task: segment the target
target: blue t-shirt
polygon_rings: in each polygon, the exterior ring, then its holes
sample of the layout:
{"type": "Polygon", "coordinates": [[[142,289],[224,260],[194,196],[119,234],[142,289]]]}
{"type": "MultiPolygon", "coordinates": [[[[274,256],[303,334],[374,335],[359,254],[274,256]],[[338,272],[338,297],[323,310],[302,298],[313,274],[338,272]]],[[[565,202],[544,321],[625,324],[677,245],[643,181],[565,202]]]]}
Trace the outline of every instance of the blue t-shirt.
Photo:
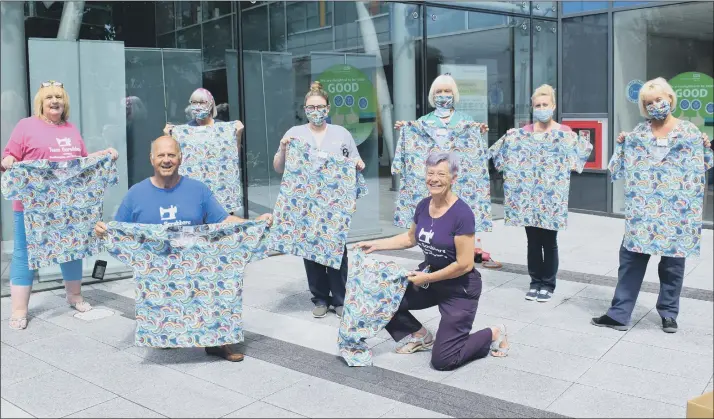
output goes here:
{"type": "Polygon", "coordinates": [[[216,199],[208,187],[199,181],[182,176],[177,185],[170,189],[164,189],[154,186],[149,178],[131,187],[123,200],[115,216],[115,221],[128,223],[157,224],[180,226],[211,224],[219,223],[225,220],[229,215],[216,199]]]}

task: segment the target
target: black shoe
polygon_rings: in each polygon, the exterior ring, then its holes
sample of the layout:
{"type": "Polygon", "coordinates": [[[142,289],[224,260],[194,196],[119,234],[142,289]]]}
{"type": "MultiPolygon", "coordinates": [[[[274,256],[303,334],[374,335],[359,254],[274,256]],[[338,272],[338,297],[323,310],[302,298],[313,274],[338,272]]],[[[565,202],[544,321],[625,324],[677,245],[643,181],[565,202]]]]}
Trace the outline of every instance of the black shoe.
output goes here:
{"type": "Polygon", "coordinates": [[[678,327],[677,323],[675,319],[670,317],[666,317],[668,318],[662,318],[662,328],[664,332],[669,333],[676,333],[678,329],[678,327]]]}
{"type": "Polygon", "coordinates": [[[608,327],[620,331],[626,331],[630,328],[628,326],[618,322],[606,315],[604,315],[598,318],[591,318],[591,324],[600,327],[608,327]]]}

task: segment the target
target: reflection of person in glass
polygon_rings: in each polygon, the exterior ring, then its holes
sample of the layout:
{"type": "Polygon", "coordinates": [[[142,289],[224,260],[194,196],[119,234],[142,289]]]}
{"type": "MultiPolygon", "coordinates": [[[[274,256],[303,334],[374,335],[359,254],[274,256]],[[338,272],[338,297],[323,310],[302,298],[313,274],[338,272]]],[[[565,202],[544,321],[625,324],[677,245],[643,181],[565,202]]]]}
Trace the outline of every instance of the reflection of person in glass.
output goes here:
{"type": "MultiPolygon", "coordinates": [[[[152,142],[150,158],[154,169],[154,175],[132,186],[124,198],[114,218],[116,222],[150,224],[166,224],[162,219],[161,208],[179,208],[173,215],[172,223],[191,225],[226,223],[241,223],[246,221],[242,218],[228,214],[204,183],[179,175],[179,169],[182,159],[179,143],[170,136],[162,136],[152,142]]],[[[226,346],[205,348],[206,353],[222,357],[233,362],[243,361],[243,355],[234,351],[230,346],[226,346]]],[[[106,235],[108,225],[99,221],[95,227],[95,233],[100,237],[106,235]]],[[[264,220],[268,223],[272,222],[272,214],[263,214],[256,220],[264,220]]]]}
{"type": "Polygon", "coordinates": [[[368,253],[381,250],[403,250],[419,245],[426,258],[417,271],[408,273],[409,285],[398,310],[386,328],[395,341],[400,342],[396,353],[408,354],[427,349],[433,346],[431,361],[433,367],[438,370],[452,370],[472,360],[485,357],[489,352],[496,357],[506,357],[509,348],[505,326],[486,328],[470,335],[482,290],[481,276],[474,266],[474,253],[475,217],[470,207],[451,191],[459,170],[459,158],[455,154],[437,151],[430,154],[426,161],[426,184],[431,196],[422,200],[416,207],[413,222],[408,232],[390,238],[359,243],[355,245],[368,253]],[[441,320],[435,338],[408,310],[421,310],[439,305],[441,320]]]}
{"type": "Polygon", "coordinates": [[[591,320],[592,325],[624,331],[629,329],[632,315],[651,255],[661,255],[658,269],[660,288],[656,309],[661,318],[663,332],[674,333],[678,330],[677,319],[685,269],[685,260],[689,245],[696,242],[701,234],[701,226],[698,231],[690,225],[701,222],[703,202],[699,202],[699,211],[696,202],[681,202],[679,212],[665,211],[661,208],[662,195],[666,193],[669,200],[678,199],[678,192],[672,189],[693,190],[698,187],[692,172],[682,174],[683,163],[695,163],[694,159],[679,160],[678,153],[691,153],[691,146],[675,147],[678,141],[687,141],[695,144],[701,141],[704,148],[704,162],[699,161],[702,176],[712,165],[711,143],[706,135],[690,122],[681,120],[671,115],[677,104],[677,96],[670,84],[663,78],[657,78],[643,84],[639,92],[639,103],[640,113],[646,120],[635,127],[632,132],[642,135],[628,140],[629,133],[620,133],[617,140],[618,144],[609,165],[614,181],[623,176],[625,172],[634,170],[641,191],[627,191],[649,208],[636,209],[637,203],[628,203],[636,212],[626,214],[628,229],[619,250],[619,261],[618,280],[611,306],[605,315],[591,320]],[[659,166],[656,172],[645,162],[626,158],[627,149],[621,145],[627,141],[644,141],[636,148],[659,166]],[[667,230],[676,231],[680,237],[675,241],[667,230]],[[654,189],[647,191],[648,183],[657,183],[654,189]],[[662,174],[665,167],[669,173],[662,174]],[[664,192],[655,191],[661,188],[664,192]]]}
{"type": "MultiPolygon", "coordinates": [[[[327,123],[326,119],[329,112],[329,96],[323,89],[321,83],[316,81],[311,86],[305,97],[304,110],[309,123],[304,125],[294,126],[288,130],[281,141],[273,162],[274,169],[279,173],[284,172],[287,147],[291,138],[299,138],[306,141],[313,147],[331,154],[336,154],[357,160],[357,169],[361,171],[364,167],[364,163],[361,159],[355,142],[349,131],[340,126],[327,123]]],[[[342,316],[348,265],[347,251],[345,247],[341,266],[339,270],[305,259],[304,263],[310,290],[313,295],[312,301],[315,305],[312,315],[317,318],[325,317],[331,304],[334,308],[337,315],[342,316]]]]}
{"type": "MultiPolygon", "coordinates": [[[[542,302],[549,302],[556,287],[556,276],[558,271],[559,259],[557,241],[558,230],[550,230],[538,227],[525,226],[527,238],[527,257],[528,269],[531,280],[529,290],[525,296],[526,300],[542,302]]],[[[527,132],[547,132],[556,131],[571,132],[572,128],[556,122],[553,117],[556,106],[555,90],[549,85],[545,84],[537,88],[531,97],[533,112],[534,124],[528,124],[522,128],[527,132]]]]}
{"type": "MultiPolygon", "coordinates": [[[[88,156],[82,136],[74,125],[68,121],[70,113],[70,100],[61,82],[49,81],[42,83],[34,98],[33,104],[34,116],[22,119],[16,125],[4,150],[1,165],[3,170],[9,170],[16,162],[36,160],[64,161],[88,156]]],[[[29,269],[23,207],[20,201],[14,201],[14,245],[10,271],[12,310],[9,326],[13,329],[25,329],[28,323],[27,316],[29,302],[35,271],[29,269]]],[[[74,260],[60,264],[65,286],[67,303],[73,308],[81,312],[89,311],[93,307],[81,296],[82,260],[74,260]]],[[[96,156],[110,153],[115,160],[119,154],[112,148],[93,153],[89,156],[96,156]]]]}
{"type": "MultiPolygon", "coordinates": [[[[199,88],[194,91],[190,97],[188,110],[192,119],[188,120],[187,126],[211,126],[216,122],[223,122],[215,118],[219,112],[212,94],[207,90],[203,88],[199,88]]],[[[244,126],[241,121],[235,121],[235,129],[238,149],[240,150],[241,143],[240,142],[244,126]]],[[[164,129],[164,135],[170,135],[175,125],[167,123],[164,129]]]]}

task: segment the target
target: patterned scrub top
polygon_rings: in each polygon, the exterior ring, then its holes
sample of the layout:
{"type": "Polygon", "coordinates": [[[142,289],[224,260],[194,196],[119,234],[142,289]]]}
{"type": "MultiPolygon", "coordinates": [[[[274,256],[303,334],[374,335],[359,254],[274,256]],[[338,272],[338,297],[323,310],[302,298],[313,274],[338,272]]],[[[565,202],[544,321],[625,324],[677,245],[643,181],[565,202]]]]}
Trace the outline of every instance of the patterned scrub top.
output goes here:
{"type": "Polygon", "coordinates": [[[530,132],[522,128],[509,131],[490,148],[495,168],[503,173],[504,183],[504,210],[505,226],[528,226],[557,231],[567,229],[568,204],[571,170],[581,173],[592,150],[592,144],[585,138],[573,132],[558,130],[546,132],[530,132]]]}
{"type": "Polygon", "coordinates": [[[626,219],[623,246],[632,252],[671,257],[699,256],[705,191],[706,185],[705,172],[714,165],[714,155],[711,148],[704,148],[702,134],[696,126],[688,121],[680,121],[666,139],[656,139],[648,122],[640,123],[625,139],[624,143],[617,143],[609,167],[613,181],[623,178],[625,185],[625,211],[626,219]]]}
{"type": "Polygon", "coordinates": [[[21,200],[24,207],[24,219],[26,234],[29,268],[33,270],[70,261],[83,259],[97,254],[102,251],[99,239],[94,234],[94,225],[102,219],[105,192],[108,187],[118,183],[116,164],[109,154],[63,161],[31,160],[18,162],[2,175],[2,194],[8,199],[21,200]]]}
{"type": "Polygon", "coordinates": [[[481,133],[480,126],[464,120],[449,129],[438,127],[427,119],[426,121],[409,122],[401,128],[399,140],[392,165],[392,173],[401,175],[400,186],[395,204],[394,225],[403,228],[409,228],[413,221],[414,212],[418,203],[430,195],[426,186],[426,159],[431,151],[438,150],[457,153],[460,157],[460,170],[454,186],[454,193],[467,203],[474,213],[476,221],[476,232],[489,232],[492,228],[489,173],[488,168],[489,153],[486,140],[481,133]]]}
{"type": "Polygon", "coordinates": [[[365,340],[375,337],[391,320],[398,309],[409,283],[406,277],[409,271],[394,262],[383,262],[372,259],[365,255],[362,251],[358,251],[354,256],[349,258],[349,266],[343,315],[338,334],[338,345],[340,353],[349,366],[372,366],[372,352],[365,340]]]}
{"type": "Polygon", "coordinates": [[[170,226],[147,224],[110,222],[105,242],[108,252],[121,262],[133,268],[136,284],[136,320],[135,345],[166,348],[191,347],[211,347],[243,342],[242,305],[243,273],[247,263],[266,258],[265,240],[266,222],[248,221],[243,223],[217,224],[194,226],[170,226]]]}
{"type": "Polygon", "coordinates": [[[242,211],[242,193],[240,155],[238,149],[234,122],[215,122],[211,125],[200,126],[182,125],[174,127],[171,134],[179,143],[181,147],[183,160],[179,168],[179,174],[198,180],[206,184],[213,193],[220,204],[230,213],[237,213],[242,211]]]}
{"type": "Polygon", "coordinates": [[[367,188],[363,175],[356,170],[356,159],[318,150],[303,140],[296,138],[289,143],[281,186],[274,210],[274,221],[269,233],[268,248],[284,254],[292,254],[336,269],[340,268],[350,226],[352,216],[356,209],[356,202],[358,198],[367,194],[367,188]]]}

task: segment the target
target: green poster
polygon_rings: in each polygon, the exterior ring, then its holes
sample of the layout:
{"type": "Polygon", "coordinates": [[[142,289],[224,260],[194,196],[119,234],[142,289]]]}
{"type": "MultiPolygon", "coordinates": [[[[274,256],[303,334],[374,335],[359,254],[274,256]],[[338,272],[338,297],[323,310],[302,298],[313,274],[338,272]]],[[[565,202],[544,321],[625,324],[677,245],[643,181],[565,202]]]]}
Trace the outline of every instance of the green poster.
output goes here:
{"type": "Polygon", "coordinates": [[[693,123],[703,132],[708,134],[709,138],[714,138],[714,93],[713,78],[703,73],[695,72],[684,72],[668,80],[674,90],[678,100],[677,108],[673,111],[673,116],[693,123]]]}
{"type": "Polygon", "coordinates": [[[319,75],[318,79],[330,96],[330,119],[333,124],[342,126],[351,132],[357,146],[365,141],[370,135],[375,126],[376,116],[376,103],[374,87],[371,81],[364,72],[353,66],[344,64],[339,64],[330,67],[319,75]]]}

